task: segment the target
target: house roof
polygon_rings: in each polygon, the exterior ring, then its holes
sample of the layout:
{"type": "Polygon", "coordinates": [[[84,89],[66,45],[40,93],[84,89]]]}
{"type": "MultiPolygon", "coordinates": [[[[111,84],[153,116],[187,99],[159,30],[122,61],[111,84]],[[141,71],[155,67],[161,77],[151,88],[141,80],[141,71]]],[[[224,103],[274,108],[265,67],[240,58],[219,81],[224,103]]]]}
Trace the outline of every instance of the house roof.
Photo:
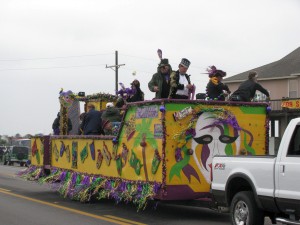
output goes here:
{"type": "Polygon", "coordinates": [[[248,77],[249,72],[254,70],[258,72],[259,78],[260,79],[277,79],[282,77],[286,77],[290,76],[294,74],[300,74],[300,47],[298,47],[298,48],[286,56],[279,60],[263,66],[252,69],[236,75],[227,78],[223,80],[225,82],[223,83],[228,83],[246,80],[248,77]]]}

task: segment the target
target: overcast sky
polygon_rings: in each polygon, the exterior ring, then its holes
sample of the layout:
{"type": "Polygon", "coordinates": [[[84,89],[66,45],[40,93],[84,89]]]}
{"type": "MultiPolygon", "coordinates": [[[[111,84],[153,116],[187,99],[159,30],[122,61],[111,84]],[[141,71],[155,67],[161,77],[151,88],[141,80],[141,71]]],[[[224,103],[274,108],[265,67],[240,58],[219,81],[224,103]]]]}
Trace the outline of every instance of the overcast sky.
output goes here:
{"type": "Polygon", "coordinates": [[[114,94],[115,89],[115,72],[104,67],[115,64],[115,51],[119,52],[119,64],[127,64],[119,69],[119,80],[127,87],[133,79],[139,79],[146,99],[152,99],[155,95],[148,90],[148,83],[156,69],[158,63],[157,48],[162,49],[163,57],[168,59],[175,70],[183,56],[192,62],[188,72],[197,88],[196,92],[204,92],[208,77],[204,74],[207,67],[213,65],[225,71],[230,76],[279,60],[300,46],[300,0],[294,0],[174,0],[153,0],[149,1],[137,0],[28,0],[0,0],[0,97],[1,101],[0,124],[0,135],[50,133],[52,124],[59,109],[58,94],[61,88],[75,92],[84,91],[88,94],[102,92],[114,94]],[[131,75],[136,70],[136,76],[131,75]]]}

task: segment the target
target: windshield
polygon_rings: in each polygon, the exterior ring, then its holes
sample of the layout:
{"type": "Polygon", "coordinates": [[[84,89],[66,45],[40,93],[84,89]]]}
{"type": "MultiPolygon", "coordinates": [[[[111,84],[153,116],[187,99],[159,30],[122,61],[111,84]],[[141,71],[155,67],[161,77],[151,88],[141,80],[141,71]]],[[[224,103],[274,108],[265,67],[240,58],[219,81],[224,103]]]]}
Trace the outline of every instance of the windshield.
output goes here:
{"type": "Polygon", "coordinates": [[[21,153],[26,154],[28,154],[29,149],[26,147],[15,147],[17,146],[13,147],[13,152],[12,150],[13,154],[21,153]]]}

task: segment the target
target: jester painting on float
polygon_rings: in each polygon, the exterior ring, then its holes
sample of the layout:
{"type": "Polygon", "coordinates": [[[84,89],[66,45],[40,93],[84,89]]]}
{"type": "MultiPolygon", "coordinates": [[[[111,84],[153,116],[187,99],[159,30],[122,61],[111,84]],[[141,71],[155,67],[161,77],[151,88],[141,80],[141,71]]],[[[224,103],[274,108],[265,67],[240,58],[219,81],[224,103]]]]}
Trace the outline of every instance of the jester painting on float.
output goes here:
{"type": "Polygon", "coordinates": [[[207,183],[211,183],[212,160],[213,156],[218,155],[238,155],[243,154],[254,155],[255,153],[254,149],[251,146],[253,142],[253,135],[248,131],[240,127],[234,115],[227,111],[221,110],[217,113],[209,112],[201,112],[198,114],[199,116],[195,126],[195,134],[192,140],[192,148],[194,152],[193,156],[198,169],[200,170],[204,177],[207,183]],[[240,137],[244,134],[243,138],[240,137]],[[247,141],[247,136],[249,141],[247,141]]]}

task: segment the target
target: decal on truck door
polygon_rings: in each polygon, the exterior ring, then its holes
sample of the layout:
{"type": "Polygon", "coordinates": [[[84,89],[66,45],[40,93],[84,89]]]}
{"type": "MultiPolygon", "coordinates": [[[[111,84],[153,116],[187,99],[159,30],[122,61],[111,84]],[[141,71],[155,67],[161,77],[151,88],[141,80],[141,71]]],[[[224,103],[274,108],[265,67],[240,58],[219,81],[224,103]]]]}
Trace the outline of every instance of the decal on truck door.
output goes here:
{"type": "Polygon", "coordinates": [[[214,167],[215,170],[225,170],[225,163],[216,163],[214,167]]]}

